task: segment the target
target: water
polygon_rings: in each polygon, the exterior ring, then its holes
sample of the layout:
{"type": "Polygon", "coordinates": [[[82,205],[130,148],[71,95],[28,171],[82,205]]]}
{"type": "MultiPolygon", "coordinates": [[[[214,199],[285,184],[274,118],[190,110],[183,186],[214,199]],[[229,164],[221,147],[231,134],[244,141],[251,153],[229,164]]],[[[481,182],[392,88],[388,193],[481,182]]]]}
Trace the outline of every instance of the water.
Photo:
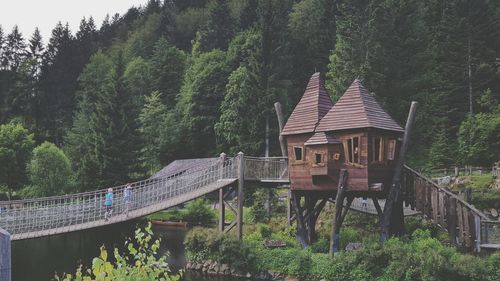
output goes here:
{"type": "MultiPolygon", "coordinates": [[[[92,258],[99,255],[99,247],[104,244],[108,250],[123,247],[126,237],[133,237],[136,227],[145,225],[143,221],[133,221],[86,230],[53,236],[12,242],[12,275],[13,281],[45,281],[52,280],[56,271],[60,277],[63,272],[74,273],[77,267],[81,264],[88,267],[91,263],[92,258]]],[[[183,243],[187,230],[153,226],[154,237],[161,237],[162,241],[159,251],[160,254],[170,253],[167,261],[174,272],[183,267],[186,263],[185,253],[183,243]]],[[[194,273],[186,273],[183,281],[234,281],[234,278],[205,276],[194,273]]]]}

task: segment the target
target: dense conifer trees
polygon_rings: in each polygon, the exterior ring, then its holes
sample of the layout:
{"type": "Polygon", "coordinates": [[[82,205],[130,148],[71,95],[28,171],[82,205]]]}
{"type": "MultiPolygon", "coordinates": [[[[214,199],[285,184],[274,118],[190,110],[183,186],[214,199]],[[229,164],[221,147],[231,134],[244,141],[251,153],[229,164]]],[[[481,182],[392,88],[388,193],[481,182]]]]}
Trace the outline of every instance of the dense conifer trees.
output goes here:
{"type": "Polygon", "coordinates": [[[76,187],[82,191],[145,177],[176,158],[216,156],[222,151],[232,154],[241,150],[249,154],[264,155],[266,138],[271,139],[270,154],[279,154],[276,120],[272,105],[276,100],[282,103],[286,114],[290,113],[302,93],[310,75],[316,71],[326,74],[328,90],[334,99],[340,96],[354,79],[359,77],[398,122],[404,122],[410,100],[421,102],[411,154],[412,164],[424,167],[446,166],[459,163],[489,165],[498,149],[498,102],[500,98],[500,9],[498,1],[476,0],[425,1],[409,0],[330,1],[326,0],[182,0],[165,1],[151,0],[143,7],[130,9],[123,15],[108,15],[99,27],[91,17],[82,19],[79,29],[73,34],[66,23],[58,23],[45,43],[37,29],[27,41],[15,26],[10,32],[0,28],[0,123],[21,122],[33,134],[37,145],[49,140],[66,151],[76,174],[76,187]]]}

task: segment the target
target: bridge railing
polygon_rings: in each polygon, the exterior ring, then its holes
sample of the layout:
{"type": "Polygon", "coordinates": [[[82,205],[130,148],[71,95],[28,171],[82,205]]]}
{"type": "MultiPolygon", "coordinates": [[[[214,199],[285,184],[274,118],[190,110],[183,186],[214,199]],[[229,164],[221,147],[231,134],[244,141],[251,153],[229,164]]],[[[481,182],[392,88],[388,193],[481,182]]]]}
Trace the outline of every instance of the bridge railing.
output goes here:
{"type": "Polygon", "coordinates": [[[246,156],[245,159],[245,171],[244,176],[245,180],[284,181],[288,181],[289,177],[288,172],[288,159],[284,157],[250,157],[246,156]]]}
{"type": "Polygon", "coordinates": [[[481,244],[500,244],[500,222],[491,220],[472,205],[466,202],[455,194],[448,190],[440,187],[436,183],[407,166],[405,166],[402,180],[404,200],[407,206],[410,206],[423,214],[437,224],[449,232],[451,240],[456,244],[469,250],[480,251],[481,244]]]}
{"type": "MultiPolygon", "coordinates": [[[[0,216],[0,226],[13,235],[21,233],[26,233],[95,222],[104,219],[106,210],[104,204],[107,188],[96,191],[60,196],[23,200],[0,202],[1,209],[0,216]]],[[[221,163],[217,161],[191,168],[181,174],[167,177],[153,178],[131,183],[131,194],[128,203],[124,199],[124,190],[127,185],[113,186],[113,209],[114,214],[130,212],[159,203],[166,199],[182,195],[222,179],[236,177],[237,163],[232,157],[221,163]]]]}

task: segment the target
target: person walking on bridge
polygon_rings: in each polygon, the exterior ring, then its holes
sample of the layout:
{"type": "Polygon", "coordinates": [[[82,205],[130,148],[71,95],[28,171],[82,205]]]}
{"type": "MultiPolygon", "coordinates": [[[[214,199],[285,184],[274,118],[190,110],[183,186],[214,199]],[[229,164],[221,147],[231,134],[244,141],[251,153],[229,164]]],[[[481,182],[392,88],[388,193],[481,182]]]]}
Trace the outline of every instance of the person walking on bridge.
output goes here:
{"type": "Polygon", "coordinates": [[[111,215],[113,211],[113,190],[112,188],[108,188],[108,190],[105,196],[105,205],[106,209],[105,216],[105,221],[109,221],[108,220],[111,215]]]}
{"type": "Polygon", "coordinates": [[[126,215],[126,217],[128,217],[129,207],[131,195],[131,185],[132,184],[128,183],[123,192],[123,199],[124,207],[124,211],[126,215]]]}

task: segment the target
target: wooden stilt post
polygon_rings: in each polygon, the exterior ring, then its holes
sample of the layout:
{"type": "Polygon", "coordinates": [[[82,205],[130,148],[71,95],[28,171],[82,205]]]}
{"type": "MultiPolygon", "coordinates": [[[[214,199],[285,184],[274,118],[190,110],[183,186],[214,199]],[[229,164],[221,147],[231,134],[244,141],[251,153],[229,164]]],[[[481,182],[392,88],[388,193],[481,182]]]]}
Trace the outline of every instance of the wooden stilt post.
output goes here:
{"type": "Polygon", "coordinates": [[[315,233],[315,218],[316,218],[314,214],[317,201],[317,199],[312,195],[308,195],[310,196],[305,196],[305,207],[307,211],[307,219],[305,220],[307,232],[307,240],[311,245],[316,240],[315,233]]]}
{"type": "Polygon", "coordinates": [[[295,192],[293,193],[292,194],[292,200],[294,209],[296,214],[297,228],[297,237],[302,247],[307,247],[309,244],[307,240],[306,232],[303,214],[303,210],[300,204],[301,199],[299,195],[295,192]]]}
{"type": "Polygon", "coordinates": [[[276,102],[274,105],[276,112],[279,125],[279,131],[280,133],[279,138],[280,146],[283,158],[288,156],[287,149],[284,137],[281,134],[282,131],[284,126],[284,120],[280,102],[276,102]]]}
{"type": "Polygon", "coordinates": [[[457,217],[456,200],[454,197],[450,196],[448,198],[448,217],[447,221],[448,227],[448,231],[450,242],[452,245],[456,245],[457,239],[456,240],[457,235],[456,231],[457,223],[457,217]]]}
{"type": "Polygon", "coordinates": [[[415,118],[415,114],[418,103],[413,101],[411,104],[410,110],[405,128],[404,136],[402,145],[400,149],[398,160],[395,166],[394,175],[392,180],[392,184],[389,195],[386,201],[384,208],[383,219],[382,217],[380,239],[382,243],[390,236],[404,232],[404,217],[402,214],[402,203],[403,205],[401,190],[401,176],[411,132],[415,118]],[[397,206],[395,210],[393,208],[397,206]]]}
{"type": "Polygon", "coordinates": [[[11,281],[11,238],[9,233],[4,230],[0,228],[0,280],[5,281],[11,281]]]}
{"type": "Polygon", "coordinates": [[[329,252],[332,257],[335,252],[338,252],[340,239],[339,235],[340,231],[340,227],[342,215],[343,202],[345,197],[345,193],[347,190],[347,178],[348,174],[346,169],[341,169],[339,179],[339,184],[336,197],[335,204],[335,213],[334,220],[332,226],[330,245],[330,250],[329,252]]]}
{"type": "Polygon", "coordinates": [[[245,166],[244,168],[245,162],[244,153],[239,151],[238,156],[238,162],[239,160],[238,171],[239,175],[238,180],[238,195],[237,204],[238,202],[237,209],[237,223],[238,239],[242,241],[243,231],[243,215],[244,187],[244,172],[245,166]]]}
{"type": "Polygon", "coordinates": [[[290,230],[292,222],[292,205],[291,192],[288,188],[287,193],[287,224],[288,230],[290,230]]]}
{"type": "MultiPolygon", "coordinates": [[[[223,232],[224,231],[225,223],[225,214],[224,193],[224,187],[223,187],[219,189],[219,232],[223,232]]],[[[221,152],[219,160],[220,161],[219,172],[219,177],[221,180],[224,176],[224,165],[226,158],[226,154],[221,152]]]]}

